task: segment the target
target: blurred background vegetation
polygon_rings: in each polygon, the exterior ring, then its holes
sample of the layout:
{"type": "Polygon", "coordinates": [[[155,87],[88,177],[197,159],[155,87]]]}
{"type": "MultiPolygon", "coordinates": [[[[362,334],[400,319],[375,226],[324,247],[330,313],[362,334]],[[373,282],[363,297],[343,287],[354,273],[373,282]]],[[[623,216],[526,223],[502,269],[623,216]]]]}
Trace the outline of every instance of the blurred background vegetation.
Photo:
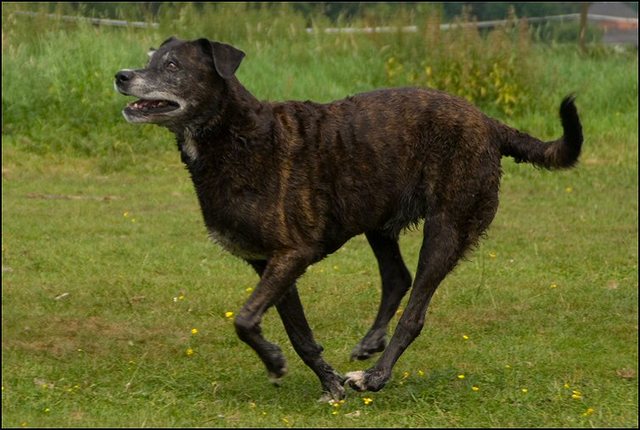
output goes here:
{"type": "MultiPolygon", "coordinates": [[[[307,99],[326,102],[379,87],[428,86],[462,96],[492,116],[518,118],[556,111],[559,100],[569,92],[576,92],[603,109],[637,105],[637,81],[628,72],[637,65],[637,48],[612,47],[601,43],[602,32],[594,25],[589,26],[586,38],[588,49],[579,51],[577,42],[579,31],[577,20],[529,23],[520,16],[576,13],[582,5],[577,3],[233,3],[14,3],[3,3],[2,74],[3,144],[37,153],[62,152],[87,156],[109,154],[114,159],[154,148],[158,129],[127,127],[119,113],[125,100],[112,89],[113,74],[120,68],[143,67],[147,51],[172,35],[185,39],[205,37],[230,43],[248,53],[237,76],[260,100],[307,99]],[[351,29],[377,26],[400,27],[415,26],[415,32],[326,32],[331,28],[351,29]],[[76,17],[86,17],[144,22],[144,26],[99,25],[76,17]],[[609,80],[597,89],[588,73],[607,70],[609,80]],[[485,29],[459,24],[488,19],[504,22],[485,29]],[[140,139],[134,152],[129,142],[140,139]]],[[[545,127],[553,131],[554,123],[545,127]]]]}

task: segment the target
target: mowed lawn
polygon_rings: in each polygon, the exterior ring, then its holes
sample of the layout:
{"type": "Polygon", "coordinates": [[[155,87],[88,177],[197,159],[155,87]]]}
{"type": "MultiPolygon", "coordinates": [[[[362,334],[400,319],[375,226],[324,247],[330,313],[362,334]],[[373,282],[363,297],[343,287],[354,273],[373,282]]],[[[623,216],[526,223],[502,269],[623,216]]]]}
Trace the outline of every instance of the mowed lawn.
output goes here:
{"type": "MultiPolygon", "coordinates": [[[[102,174],[96,160],[34,156],[3,148],[2,226],[3,308],[3,424],[9,426],[160,426],[183,425],[247,426],[371,425],[388,426],[632,426],[637,420],[637,160],[633,154],[635,142],[588,139],[581,165],[576,170],[552,173],[505,161],[500,210],[484,242],[443,284],[433,300],[422,335],[401,358],[387,387],[377,394],[350,392],[346,403],[338,407],[315,404],[320,389],[315,377],[295,355],[273,311],[264,320],[265,335],[283,345],[291,369],[281,388],[271,387],[256,355],[236,338],[229,312],[237,311],[257,280],[248,266],[208,242],[190,180],[174,151],[138,158],[130,170],[102,174]],[[616,150],[593,155],[593,148],[608,145],[616,150]]],[[[355,238],[333,256],[311,267],[300,283],[300,293],[319,341],[326,347],[325,356],[342,372],[360,369],[367,364],[348,362],[348,354],[373,319],[379,294],[377,267],[364,238],[355,238]]],[[[422,232],[410,231],[401,238],[402,249],[413,273],[422,232]]]]}
{"type": "MultiPolygon", "coordinates": [[[[250,267],[209,241],[188,173],[180,162],[173,136],[164,130],[126,124],[118,111],[129,100],[111,92],[111,77],[118,68],[140,66],[121,42],[135,37],[102,33],[96,40],[98,57],[89,55],[94,30],[90,28],[77,36],[83,58],[100,63],[83,71],[88,88],[68,87],[78,81],[51,46],[74,47],[75,39],[62,35],[50,42],[9,45],[3,69],[2,213],[2,425],[10,427],[638,427],[638,166],[637,57],[603,53],[581,58],[565,48],[539,54],[536,72],[545,83],[529,110],[501,119],[542,139],[555,139],[561,132],[557,111],[561,98],[574,90],[586,137],[581,161],[575,169],[553,173],[504,158],[500,209],[484,240],[446,279],[433,297],[421,335],[400,358],[386,387],[377,393],[348,392],[345,403],[317,404],[321,389],[316,377],[295,354],[275,311],[268,311],[263,323],[265,337],[281,345],[288,360],[289,373],[280,387],[271,386],[259,358],[235,334],[233,318],[258,280],[250,267]],[[59,111],[50,111],[37,97],[48,90],[48,101],[60,100],[59,111]]],[[[380,296],[378,267],[364,237],[356,237],[334,254],[311,267],[299,282],[300,296],[325,357],[339,372],[365,369],[375,361],[349,362],[350,351],[373,322],[380,296]]],[[[343,46],[330,62],[318,61],[302,42],[292,47],[290,60],[285,43],[258,49],[260,40],[245,44],[248,56],[238,74],[260,98],[285,93],[293,98],[345,97],[354,91],[373,88],[366,76],[384,76],[384,58],[377,60],[360,41],[344,35],[343,46]],[[283,73],[298,77],[290,82],[280,78],[283,73]],[[268,65],[274,73],[259,73],[268,65]],[[294,71],[283,66],[292,60],[294,71]]],[[[419,228],[401,236],[401,249],[412,274],[415,269],[423,232],[419,228]]],[[[154,34],[141,41],[158,43],[165,40],[154,34]]]]}

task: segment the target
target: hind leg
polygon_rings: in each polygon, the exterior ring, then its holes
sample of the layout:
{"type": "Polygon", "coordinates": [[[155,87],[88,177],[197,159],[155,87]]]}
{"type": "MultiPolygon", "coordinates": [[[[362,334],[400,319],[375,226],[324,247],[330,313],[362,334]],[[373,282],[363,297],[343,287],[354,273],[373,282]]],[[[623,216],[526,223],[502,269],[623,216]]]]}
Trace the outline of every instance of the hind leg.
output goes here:
{"type": "Polygon", "coordinates": [[[411,285],[411,276],[403,261],[397,240],[385,236],[378,232],[367,232],[366,236],[378,262],[382,286],[382,296],[377,315],[373,324],[365,336],[354,348],[351,354],[351,359],[363,360],[369,358],[375,353],[383,351],[386,345],[386,335],[388,323],[396,312],[403,297],[411,285]]]}
{"type": "Polygon", "coordinates": [[[359,391],[369,390],[377,391],[383,387],[390,377],[393,366],[405,350],[419,334],[424,324],[426,311],[431,298],[442,280],[455,266],[464,251],[464,241],[455,227],[446,217],[442,216],[430,217],[425,220],[424,235],[424,240],[421,248],[416,276],[408,303],[388,345],[375,365],[366,371],[349,372],[346,376],[350,386],[359,391]]]}

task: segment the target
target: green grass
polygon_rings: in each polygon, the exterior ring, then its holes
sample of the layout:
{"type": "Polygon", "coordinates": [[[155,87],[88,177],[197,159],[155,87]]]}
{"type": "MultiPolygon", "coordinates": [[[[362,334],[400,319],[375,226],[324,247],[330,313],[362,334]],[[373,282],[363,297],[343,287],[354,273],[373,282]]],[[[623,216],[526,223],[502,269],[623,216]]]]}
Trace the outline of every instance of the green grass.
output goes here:
{"type": "MultiPolygon", "coordinates": [[[[316,377],[294,353],[275,312],[269,311],[263,325],[265,336],[282,346],[291,370],[279,388],[271,386],[255,353],[238,339],[226,312],[238,310],[257,279],[249,267],[208,241],[192,186],[169,133],[157,127],[126,125],[119,112],[126,100],[112,90],[112,76],[119,68],[142,66],[146,51],[175,31],[185,37],[206,36],[234,42],[214,26],[179,24],[156,32],[80,27],[49,29],[12,21],[3,7],[3,66],[2,225],[2,425],[8,427],[150,427],[189,426],[244,427],[638,427],[637,369],[638,199],[637,54],[594,51],[580,57],[572,46],[532,47],[536,97],[506,122],[547,140],[561,132],[556,110],[563,95],[576,91],[586,142],[580,166],[567,172],[547,172],[504,159],[500,210],[483,243],[447,278],[434,296],[422,334],[401,357],[387,386],[379,393],[348,392],[347,402],[337,407],[315,402],[321,391],[316,377]]],[[[272,32],[257,29],[261,14],[248,14],[245,29],[232,35],[248,54],[238,77],[260,98],[329,100],[385,85],[384,55],[416,44],[393,36],[305,36],[286,24],[299,22],[279,10],[272,32]]],[[[299,284],[300,295],[325,357],[342,373],[371,365],[348,362],[349,353],[373,320],[379,298],[378,273],[374,258],[363,237],[356,237],[338,252],[310,268],[299,284]]],[[[419,230],[402,235],[401,247],[413,273],[422,236],[419,230]]],[[[214,18],[224,23],[231,11],[214,18]]]]}

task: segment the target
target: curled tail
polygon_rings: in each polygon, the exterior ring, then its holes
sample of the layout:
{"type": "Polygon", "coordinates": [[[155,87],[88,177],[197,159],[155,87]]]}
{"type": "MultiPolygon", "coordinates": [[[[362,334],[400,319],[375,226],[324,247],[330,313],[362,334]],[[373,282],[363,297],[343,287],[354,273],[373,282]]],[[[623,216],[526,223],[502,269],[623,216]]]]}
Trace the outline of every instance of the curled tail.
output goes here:
{"type": "Polygon", "coordinates": [[[502,124],[498,124],[498,132],[500,140],[500,150],[503,156],[511,156],[518,162],[528,162],[547,169],[557,169],[570,168],[577,163],[583,141],[582,128],[574,101],[574,95],[563,98],[560,108],[560,114],[563,130],[563,136],[557,140],[546,142],[541,141],[527,134],[502,124]]]}

